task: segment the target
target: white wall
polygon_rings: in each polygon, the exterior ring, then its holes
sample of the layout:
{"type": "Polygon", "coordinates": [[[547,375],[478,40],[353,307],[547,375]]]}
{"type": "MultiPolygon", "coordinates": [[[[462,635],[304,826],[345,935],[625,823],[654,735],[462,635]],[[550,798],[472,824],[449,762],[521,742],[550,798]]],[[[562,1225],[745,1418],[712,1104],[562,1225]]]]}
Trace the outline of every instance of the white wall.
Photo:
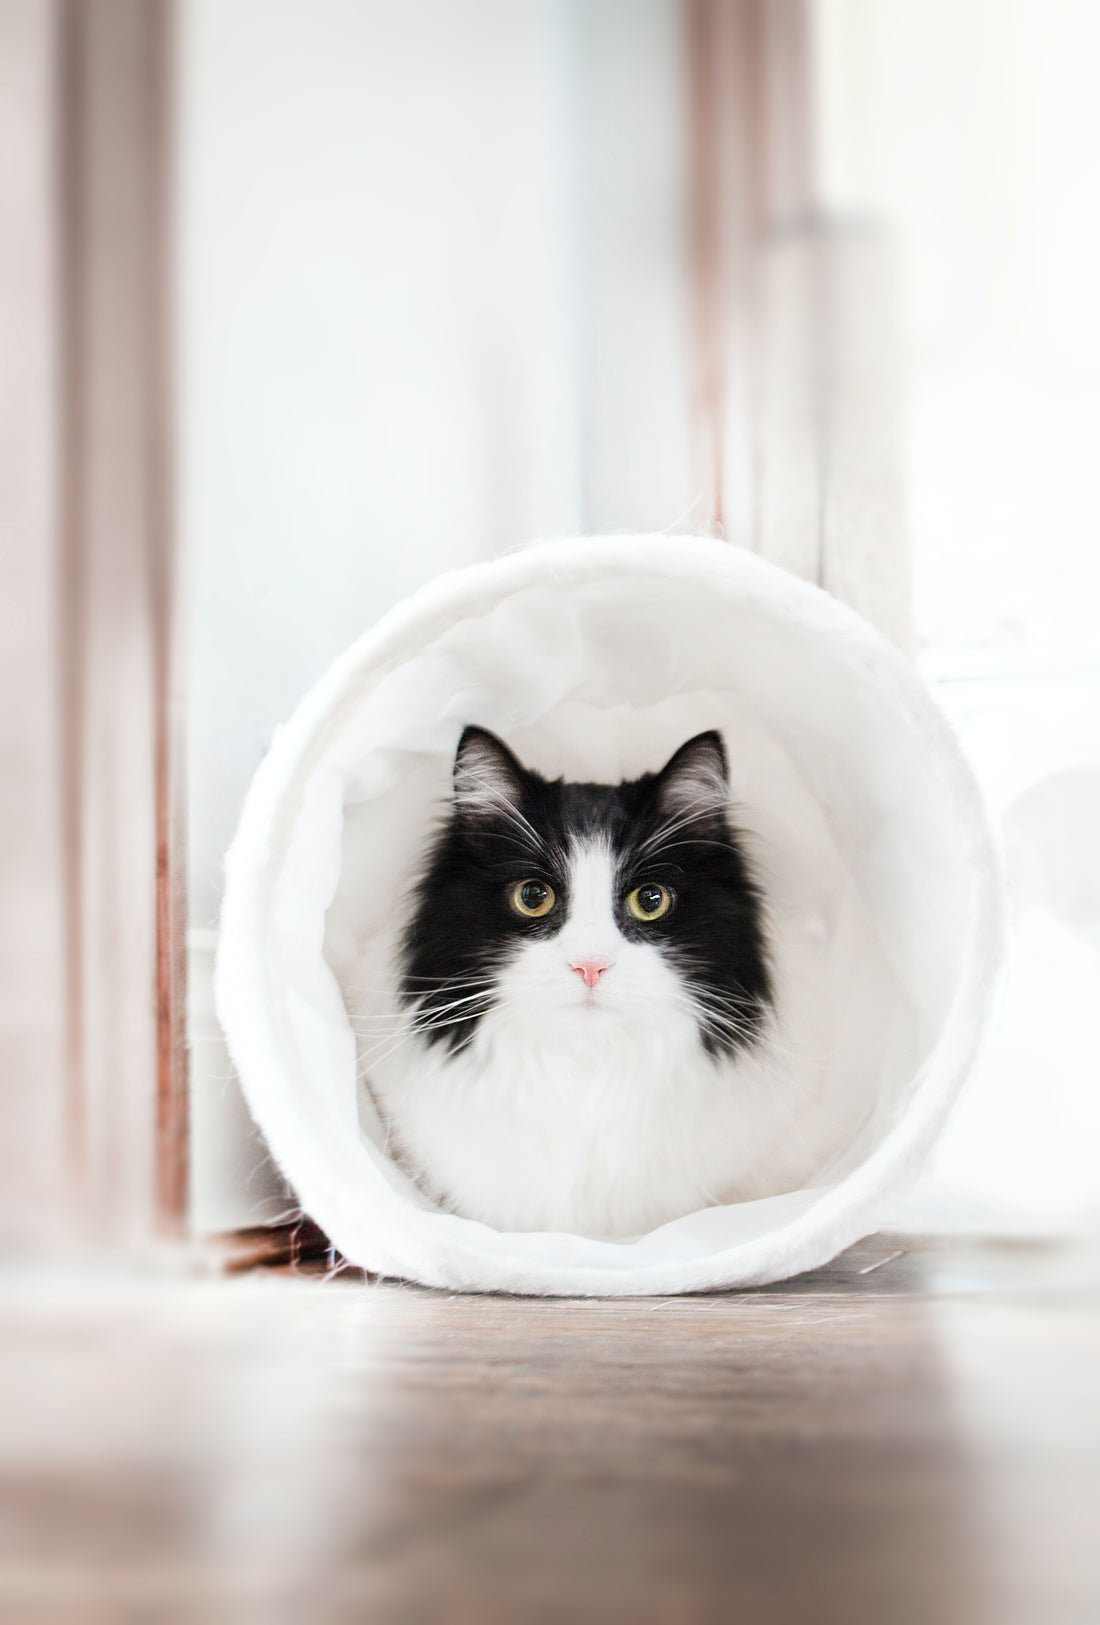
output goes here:
{"type": "Polygon", "coordinates": [[[974,761],[1007,849],[1011,935],[1004,987],[986,1050],[939,1155],[937,1179],[911,1213],[922,1221],[1061,1226],[1100,1213],[1100,1045],[1091,1011],[1100,982],[1100,929],[1094,833],[1100,804],[1100,487],[1095,474],[1100,427],[1100,3],[1083,0],[818,0],[822,192],[833,209],[874,210],[895,223],[905,265],[912,389],[909,469],[922,660],[974,761]]]}
{"type": "Polygon", "coordinates": [[[682,52],[675,0],[232,0],[186,0],[180,8],[179,248],[181,540],[187,571],[196,1218],[202,1228],[246,1222],[281,1200],[265,1177],[247,1171],[254,1154],[209,1007],[207,986],[225,851],[249,780],[276,726],[335,655],[389,606],[436,573],[537,537],[587,528],[662,528],[690,521],[682,251],[682,52]]]}
{"type": "MultiPolygon", "coordinates": [[[[690,527],[688,290],[685,261],[686,95],[682,7],[663,0],[182,0],[179,174],[182,540],[189,571],[192,922],[200,933],[216,922],[222,862],[247,783],[276,725],[336,653],[393,602],[437,571],[553,531],[690,527]]],[[[1100,485],[1092,473],[1100,431],[1100,330],[1094,293],[1100,261],[1100,4],[1089,0],[815,0],[820,199],[833,215],[887,217],[900,234],[913,382],[909,471],[922,657],[965,737],[1006,830],[1019,797],[1062,769],[1100,767],[1100,485]]],[[[1035,932],[1014,955],[1012,993],[949,1154],[962,1182],[997,1183],[1010,1203],[1019,1147],[1038,1134],[1032,1078],[1049,1016],[1066,1032],[1081,1012],[1070,990],[1098,969],[1074,925],[1040,997],[1030,982],[1035,932]]],[[[236,1223],[261,1210],[269,1184],[246,1170],[254,1156],[205,1000],[212,937],[195,936],[196,1210],[201,1224],[236,1223]]],[[[1055,1141],[1047,1137],[1048,1190],[1097,1137],[1088,1108],[1100,1050],[1081,1033],[1051,1053],[1043,1087],[1059,1093],[1055,1141]]],[[[1020,881],[1019,918],[1047,908],[1020,881]]],[[[1072,776],[1052,795],[1088,796],[1072,776]]],[[[1019,873],[1045,873],[1038,847],[1019,873]]]]}

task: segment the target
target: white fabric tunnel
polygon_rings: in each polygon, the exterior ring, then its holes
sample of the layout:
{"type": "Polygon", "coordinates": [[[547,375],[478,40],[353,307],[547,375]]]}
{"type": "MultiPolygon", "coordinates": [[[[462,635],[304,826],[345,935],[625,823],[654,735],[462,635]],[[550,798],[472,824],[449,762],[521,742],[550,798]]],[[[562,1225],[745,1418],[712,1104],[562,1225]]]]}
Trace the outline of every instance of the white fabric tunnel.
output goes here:
{"type": "Polygon", "coordinates": [[[821,1264],[864,1233],[919,1170],[973,1057],[998,957],[998,883],[978,793],[951,733],[910,663],[842,604],[741,549],[711,540],[638,536],[555,541],[439,578],[389,614],[335,663],[278,734],[254,779],[229,858],[216,984],[219,1015],[252,1112],[301,1204],[349,1260],[373,1272],[451,1289],[563,1294],[652,1294],[766,1283],[821,1264]],[[784,1040],[808,1079],[836,1098],[837,1141],[806,1187],[687,1215],[628,1242],[549,1233],[505,1233],[436,1209],[384,1152],[384,1137],[356,1089],[357,1049],[335,971],[394,920],[446,797],[456,741],[468,721],[491,728],[543,774],[609,782],[657,768],[692,733],[719,726],[729,748],[732,798],[768,900],[786,1006],[784,1040]]]}

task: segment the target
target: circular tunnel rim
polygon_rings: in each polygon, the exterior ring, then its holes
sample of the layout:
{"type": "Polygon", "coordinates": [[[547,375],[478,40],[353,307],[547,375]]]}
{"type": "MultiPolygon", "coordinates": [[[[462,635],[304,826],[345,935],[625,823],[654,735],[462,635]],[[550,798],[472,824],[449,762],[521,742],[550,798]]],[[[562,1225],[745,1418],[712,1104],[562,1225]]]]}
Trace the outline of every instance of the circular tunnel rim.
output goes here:
{"type": "Polygon", "coordinates": [[[452,1288],[569,1294],[639,1294],[765,1283],[821,1264],[874,1227],[876,1205],[914,1175],[942,1123],[975,1050],[999,955],[999,884],[980,796],[953,733],[910,662],[855,613],[820,590],[739,548],[706,539],[636,536],[572,539],[541,544],[437,578],[397,607],[339,657],[280,730],[253,781],[229,857],[216,982],[217,1010],[253,1116],[304,1205],[346,1257],[372,1271],[452,1288]],[[861,1164],[788,1223],[727,1248],[673,1260],[606,1267],[554,1262],[552,1245],[542,1257],[509,1248],[510,1238],[467,1220],[418,1207],[379,1176],[374,1232],[364,1237],[361,1212],[340,1181],[356,1179],[351,1156],[313,1156],[279,1106],[280,1028],[270,946],[271,907],[280,864],[311,776],[335,735],[372,683],[461,620],[543,580],[563,587],[610,574],[717,581],[737,591],[740,603],[792,623],[808,635],[825,638],[861,679],[887,684],[942,771],[976,882],[971,937],[956,993],[908,1109],[861,1164]]]}

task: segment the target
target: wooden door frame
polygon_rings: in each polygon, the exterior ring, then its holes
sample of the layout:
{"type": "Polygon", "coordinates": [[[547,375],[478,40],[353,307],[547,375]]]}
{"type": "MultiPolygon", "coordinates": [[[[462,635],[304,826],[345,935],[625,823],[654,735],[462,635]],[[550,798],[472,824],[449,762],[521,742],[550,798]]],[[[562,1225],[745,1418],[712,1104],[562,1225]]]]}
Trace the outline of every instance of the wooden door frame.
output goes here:
{"type": "Polygon", "coordinates": [[[689,214],[694,386],[691,416],[696,485],[706,496],[708,528],[830,591],[859,611],[907,652],[914,648],[911,566],[904,485],[901,353],[893,240],[882,221],[836,217],[824,204],[815,164],[814,12],[812,0],[684,0],[690,122],[689,214]]]}
{"type": "Polygon", "coordinates": [[[58,156],[58,396],[61,691],[67,964],[69,1177],[91,1229],[116,1243],[182,1233],[187,1223],[188,1111],[185,1033],[185,863],[182,782],[183,743],[173,511],[171,288],[173,7],[170,0],[56,0],[56,148],[58,156]]]}

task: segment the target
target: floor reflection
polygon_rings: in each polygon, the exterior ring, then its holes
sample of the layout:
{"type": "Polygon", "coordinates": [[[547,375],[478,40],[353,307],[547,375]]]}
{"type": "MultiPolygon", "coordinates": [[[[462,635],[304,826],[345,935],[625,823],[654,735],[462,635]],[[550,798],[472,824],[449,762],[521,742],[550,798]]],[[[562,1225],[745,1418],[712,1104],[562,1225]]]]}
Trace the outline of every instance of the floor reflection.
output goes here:
{"type": "Polygon", "coordinates": [[[591,1620],[678,1625],[734,1619],[820,1625],[1067,1625],[1100,1616],[1100,1582],[1093,1566],[1099,1432],[1093,1381],[1100,1333],[1085,1262],[1048,1249],[985,1249],[873,1239],[825,1270],[766,1291],[621,1303],[456,1297],[404,1287],[253,1276],[233,1282],[9,1286],[0,1293],[0,1603],[5,1621],[189,1620],[334,1625],[357,1620],[505,1622],[591,1620]]]}

